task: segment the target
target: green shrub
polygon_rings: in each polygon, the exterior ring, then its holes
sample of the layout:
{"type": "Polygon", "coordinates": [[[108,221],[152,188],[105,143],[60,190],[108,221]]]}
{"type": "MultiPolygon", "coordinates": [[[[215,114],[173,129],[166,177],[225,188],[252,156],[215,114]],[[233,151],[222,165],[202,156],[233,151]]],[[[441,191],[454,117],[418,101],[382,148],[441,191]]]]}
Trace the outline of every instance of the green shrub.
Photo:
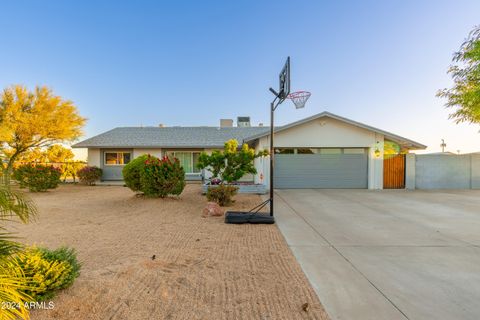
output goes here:
{"type": "Polygon", "coordinates": [[[77,171],[77,175],[79,178],[81,183],[88,185],[95,185],[96,180],[97,181],[101,179],[102,173],[102,169],[95,166],[86,166],[77,171]]]}
{"type": "Polygon", "coordinates": [[[29,287],[29,289],[24,292],[31,297],[35,301],[43,301],[52,298],[58,290],[66,288],[72,284],[79,274],[80,265],[77,260],[75,250],[66,248],[60,248],[54,251],[44,248],[30,247],[16,257],[18,265],[26,277],[29,287]]]}
{"type": "Polygon", "coordinates": [[[60,289],[64,289],[72,285],[74,281],[80,274],[81,265],[78,261],[75,249],[63,246],[55,250],[50,250],[46,248],[39,248],[39,250],[42,254],[43,258],[52,261],[57,261],[66,262],[70,265],[71,269],[69,273],[64,279],[63,283],[60,287],[60,289]]]}
{"type": "Polygon", "coordinates": [[[47,191],[49,189],[53,189],[59,186],[61,174],[61,170],[52,166],[27,164],[25,164],[20,166],[14,170],[13,177],[19,184],[21,188],[27,188],[33,192],[47,191]]]}
{"type": "Polygon", "coordinates": [[[185,187],[185,172],[177,158],[171,159],[167,157],[160,159],[149,155],[144,162],[144,167],[140,174],[141,191],[147,196],[152,197],[165,197],[169,195],[180,195],[185,187]]]}
{"type": "Polygon", "coordinates": [[[267,156],[269,152],[265,150],[255,153],[255,149],[249,147],[248,144],[244,144],[239,148],[237,140],[232,139],[225,142],[223,151],[214,150],[210,155],[205,152],[202,152],[199,157],[198,164],[198,169],[208,169],[212,174],[212,178],[219,178],[223,181],[230,183],[237,181],[242,178],[246,174],[256,174],[257,172],[254,164],[254,160],[259,157],[267,156]]]}
{"type": "Polygon", "coordinates": [[[220,184],[220,185],[213,187],[209,187],[206,196],[208,200],[209,201],[213,201],[217,203],[221,206],[227,206],[233,203],[235,201],[231,198],[236,195],[238,191],[238,187],[230,185],[228,185],[220,184]]]}
{"type": "Polygon", "coordinates": [[[143,155],[136,158],[131,161],[123,168],[122,172],[125,184],[129,188],[133,191],[137,192],[138,191],[142,191],[142,187],[140,177],[141,173],[144,169],[145,163],[149,157],[149,155],[143,155]]]}

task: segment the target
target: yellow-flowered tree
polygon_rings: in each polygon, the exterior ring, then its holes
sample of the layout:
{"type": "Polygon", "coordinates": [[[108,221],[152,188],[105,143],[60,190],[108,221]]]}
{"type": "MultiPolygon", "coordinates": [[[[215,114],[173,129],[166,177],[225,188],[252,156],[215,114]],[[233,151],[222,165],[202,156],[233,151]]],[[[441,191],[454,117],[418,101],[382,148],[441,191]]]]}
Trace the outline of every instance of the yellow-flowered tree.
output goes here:
{"type": "Polygon", "coordinates": [[[212,178],[219,178],[223,181],[229,183],[237,181],[247,174],[256,174],[257,172],[253,162],[255,158],[268,155],[268,151],[264,150],[256,153],[254,149],[245,144],[240,148],[237,140],[231,139],[225,143],[223,151],[215,150],[210,154],[203,152],[199,157],[198,167],[201,169],[209,169],[212,173],[212,178]]]}
{"type": "Polygon", "coordinates": [[[7,184],[14,164],[22,155],[35,149],[48,147],[54,144],[72,141],[81,136],[86,119],[80,116],[76,107],[73,102],[56,95],[47,86],[37,87],[31,92],[25,86],[15,85],[4,89],[0,96],[0,158],[1,164],[0,168],[7,184]]]}

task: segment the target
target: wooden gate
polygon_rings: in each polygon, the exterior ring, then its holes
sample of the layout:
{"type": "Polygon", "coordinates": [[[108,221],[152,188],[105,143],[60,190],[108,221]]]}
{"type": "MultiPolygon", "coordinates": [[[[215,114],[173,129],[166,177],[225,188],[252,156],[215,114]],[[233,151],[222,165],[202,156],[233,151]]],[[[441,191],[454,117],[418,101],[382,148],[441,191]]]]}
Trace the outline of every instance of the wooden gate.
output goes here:
{"type": "Polygon", "coordinates": [[[384,189],[401,189],[405,188],[405,154],[401,154],[388,158],[384,158],[383,177],[383,185],[384,189]]]}

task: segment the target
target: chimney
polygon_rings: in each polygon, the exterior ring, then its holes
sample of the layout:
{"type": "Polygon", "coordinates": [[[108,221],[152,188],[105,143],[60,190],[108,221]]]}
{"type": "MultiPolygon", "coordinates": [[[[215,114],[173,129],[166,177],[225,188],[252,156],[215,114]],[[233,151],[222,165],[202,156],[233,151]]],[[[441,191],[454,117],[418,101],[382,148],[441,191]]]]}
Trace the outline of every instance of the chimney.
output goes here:
{"type": "Polygon", "coordinates": [[[158,126],[158,127],[163,128],[166,126],[162,123],[161,122],[158,126]]]}
{"type": "Polygon", "coordinates": [[[237,127],[250,127],[250,117],[237,117],[237,127]]]}
{"type": "Polygon", "coordinates": [[[260,124],[257,126],[262,127],[265,125],[263,123],[258,123],[260,124]]]}
{"type": "Polygon", "coordinates": [[[220,127],[233,127],[233,119],[220,119],[220,127]]]}

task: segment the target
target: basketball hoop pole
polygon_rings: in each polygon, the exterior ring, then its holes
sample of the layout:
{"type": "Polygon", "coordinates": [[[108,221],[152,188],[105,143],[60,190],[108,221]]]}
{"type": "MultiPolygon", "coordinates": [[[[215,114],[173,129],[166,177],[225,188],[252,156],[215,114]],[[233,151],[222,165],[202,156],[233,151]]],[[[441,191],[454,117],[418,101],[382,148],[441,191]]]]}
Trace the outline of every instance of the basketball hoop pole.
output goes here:
{"type": "MultiPolygon", "coordinates": [[[[273,202],[274,198],[274,184],[273,182],[274,176],[273,172],[274,168],[274,142],[273,144],[274,138],[274,112],[275,110],[282,101],[280,100],[278,101],[276,105],[275,104],[276,101],[278,97],[277,95],[274,100],[271,102],[270,123],[270,177],[269,181],[270,185],[269,190],[269,202],[270,216],[273,216],[274,204],[273,202]]],[[[274,92],[272,89],[270,90],[274,92]]]]}
{"type": "Polygon", "coordinates": [[[268,89],[275,95],[275,99],[271,102],[270,107],[270,163],[269,196],[269,202],[270,216],[274,217],[273,216],[274,208],[274,176],[273,172],[274,168],[274,113],[276,109],[284,100],[284,99],[279,98],[279,95],[273,88],[268,89]]]}

